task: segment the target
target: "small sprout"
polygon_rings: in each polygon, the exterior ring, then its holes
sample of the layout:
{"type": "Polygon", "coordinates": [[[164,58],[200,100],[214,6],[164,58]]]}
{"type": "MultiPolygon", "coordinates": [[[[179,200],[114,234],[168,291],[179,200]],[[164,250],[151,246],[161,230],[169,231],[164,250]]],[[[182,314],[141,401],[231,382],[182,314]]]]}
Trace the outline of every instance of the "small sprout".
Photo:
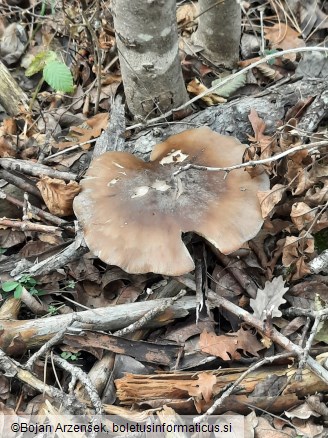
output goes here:
{"type": "Polygon", "coordinates": [[[19,279],[15,281],[11,280],[4,282],[1,286],[3,292],[8,294],[12,292],[15,299],[20,299],[24,288],[32,295],[42,295],[44,292],[36,288],[37,282],[34,278],[28,275],[24,274],[19,279]]]}
{"type": "Polygon", "coordinates": [[[61,353],[61,357],[66,360],[75,361],[77,361],[80,357],[81,353],[80,352],[74,353],[68,352],[70,351],[64,351],[61,353]]]}

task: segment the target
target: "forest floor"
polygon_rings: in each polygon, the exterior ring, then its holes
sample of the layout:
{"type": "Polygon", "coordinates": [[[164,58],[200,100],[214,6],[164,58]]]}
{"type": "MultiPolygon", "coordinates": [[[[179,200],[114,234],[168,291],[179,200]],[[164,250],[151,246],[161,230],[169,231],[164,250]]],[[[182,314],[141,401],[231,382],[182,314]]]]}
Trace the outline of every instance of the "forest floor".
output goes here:
{"type": "MultiPolygon", "coordinates": [[[[328,59],[324,47],[328,24],[328,4],[324,1],[277,0],[243,2],[240,60],[235,71],[230,73],[208,63],[199,51],[193,50],[189,38],[196,29],[197,3],[178,2],[177,13],[181,65],[189,96],[194,99],[192,113],[180,121],[164,118],[144,124],[134,122],[124,103],[124,92],[109,2],[86,2],[6,1],[0,3],[0,284],[1,288],[0,327],[0,413],[20,419],[25,415],[103,414],[116,415],[127,420],[144,423],[150,418],[180,422],[178,415],[192,415],[203,419],[212,414],[243,415],[246,438],[328,437],[328,397],[328,275],[328,130],[328,59]],[[176,276],[149,273],[131,274],[116,266],[109,265],[90,252],[84,238],[89,228],[81,229],[73,210],[73,201],[80,191],[84,175],[98,150],[113,150],[117,142],[126,150],[147,161],[154,146],[171,135],[205,125],[222,135],[232,135],[248,146],[238,167],[256,179],[265,174],[271,185],[257,193],[264,225],[255,237],[227,256],[195,235],[184,235],[184,241],[194,260],[196,270],[189,274],[176,276]],[[218,80],[227,80],[222,88],[208,91],[218,80]],[[98,26],[93,33],[87,31],[97,20],[98,26]],[[95,63],[101,53],[101,65],[95,63]]],[[[140,246],[140,253],[147,253],[147,241],[137,229],[133,238],[140,246]]],[[[8,423],[0,422],[1,436],[9,436],[8,423]]],[[[97,239],[97,229],[93,228],[93,240],[97,239]]],[[[89,218],[95,211],[86,211],[89,218]]]]}

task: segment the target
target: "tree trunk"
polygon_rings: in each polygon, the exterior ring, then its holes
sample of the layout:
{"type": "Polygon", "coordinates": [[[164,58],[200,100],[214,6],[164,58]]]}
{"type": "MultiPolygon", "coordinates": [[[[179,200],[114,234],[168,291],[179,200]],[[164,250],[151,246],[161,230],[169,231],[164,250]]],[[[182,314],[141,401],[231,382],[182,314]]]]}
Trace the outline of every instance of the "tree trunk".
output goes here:
{"type": "Polygon", "coordinates": [[[123,0],[113,0],[113,16],[122,75],[128,107],[136,119],[141,119],[151,118],[173,108],[177,107],[187,101],[188,97],[184,84],[178,52],[178,39],[174,0],[134,0],[130,2],[123,0]]]}
{"type": "Polygon", "coordinates": [[[198,28],[194,36],[193,43],[204,48],[202,53],[209,60],[216,65],[222,65],[227,68],[233,68],[239,59],[239,46],[241,35],[241,9],[239,3],[235,0],[226,0],[222,3],[218,4],[218,0],[199,0],[199,13],[198,28]]]}

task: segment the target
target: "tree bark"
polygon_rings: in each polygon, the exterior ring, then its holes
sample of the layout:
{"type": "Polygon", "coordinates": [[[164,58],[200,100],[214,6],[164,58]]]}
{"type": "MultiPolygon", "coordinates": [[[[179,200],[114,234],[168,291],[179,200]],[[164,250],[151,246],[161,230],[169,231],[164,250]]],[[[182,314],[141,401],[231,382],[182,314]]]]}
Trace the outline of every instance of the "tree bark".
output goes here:
{"type": "Polygon", "coordinates": [[[130,110],[136,119],[144,119],[151,118],[186,102],[188,98],[183,79],[178,52],[178,39],[174,0],[134,0],[130,2],[123,0],[113,0],[113,16],[122,75],[127,103],[130,110]]]}
{"type": "Polygon", "coordinates": [[[0,60],[0,102],[1,106],[5,109],[6,113],[11,116],[16,116],[24,112],[28,112],[28,100],[27,96],[12,77],[9,71],[0,60]]]}
{"type": "MultiPolygon", "coordinates": [[[[214,414],[220,414],[231,410],[243,414],[248,414],[250,410],[249,405],[257,407],[273,413],[279,413],[303,402],[302,397],[319,392],[327,392],[327,385],[318,378],[312,371],[305,369],[302,374],[302,381],[297,381],[293,379],[298,370],[296,366],[279,365],[267,367],[254,371],[243,380],[237,395],[235,394],[228,397],[214,414]],[[258,384],[265,388],[265,381],[267,392],[270,385],[267,379],[271,376],[279,379],[286,380],[286,387],[280,396],[258,396],[252,394],[258,384]]],[[[151,406],[159,406],[164,403],[175,408],[178,413],[189,414],[194,414],[196,410],[193,399],[190,395],[192,388],[198,387],[199,381],[196,372],[182,372],[176,373],[172,372],[150,375],[140,375],[128,373],[122,378],[115,380],[117,395],[121,405],[141,405],[145,403],[151,406]]],[[[216,376],[216,382],[213,388],[213,397],[218,396],[225,387],[234,383],[246,369],[244,368],[224,368],[217,371],[212,370],[207,372],[216,376]]],[[[202,408],[203,412],[211,406],[214,401],[206,402],[202,400],[202,408]]]]}
{"type": "Polygon", "coordinates": [[[233,68],[236,64],[239,58],[239,46],[241,35],[241,9],[239,3],[235,0],[225,0],[224,3],[218,3],[218,0],[199,0],[200,15],[198,22],[198,28],[194,36],[193,42],[198,45],[204,48],[203,53],[206,58],[216,65],[221,65],[227,68],[233,68]]]}

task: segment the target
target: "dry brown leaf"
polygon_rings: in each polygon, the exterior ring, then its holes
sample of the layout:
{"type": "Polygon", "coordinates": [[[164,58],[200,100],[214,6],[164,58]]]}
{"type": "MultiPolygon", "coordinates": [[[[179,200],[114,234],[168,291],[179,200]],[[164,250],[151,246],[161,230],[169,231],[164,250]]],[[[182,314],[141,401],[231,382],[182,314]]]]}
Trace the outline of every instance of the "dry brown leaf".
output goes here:
{"type": "Polygon", "coordinates": [[[313,206],[315,206],[319,204],[323,204],[327,202],[328,200],[328,180],[327,178],[324,182],[324,186],[322,188],[318,187],[312,187],[307,191],[305,195],[305,199],[306,203],[310,204],[313,206]]]}
{"type": "Polygon", "coordinates": [[[295,236],[287,236],[286,238],[282,256],[282,262],[285,267],[288,267],[293,263],[299,258],[298,246],[299,238],[295,236]]]}
{"type": "Polygon", "coordinates": [[[53,214],[60,217],[64,216],[68,216],[73,214],[73,200],[80,190],[80,187],[78,183],[74,181],[70,181],[67,185],[64,181],[57,179],[53,179],[46,176],[41,178],[37,185],[42,195],[43,199],[49,210],[53,214]]]}
{"type": "Polygon", "coordinates": [[[214,332],[208,333],[205,331],[200,334],[200,338],[199,345],[202,352],[219,357],[220,357],[224,360],[238,359],[242,356],[236,351],[237,349],[237,338],[235,337],[223,335],[217,336],[214,332]]]}
{"type": "Polygon", "coordinates": [[[292,209],[290,215],[292,221],[298,230],[302,230],[306,228],[312,223],[314,219],[316,214],[316,210],[314,210],[305,203],[303,202],[293,203],[292,209]]]}
{"type": "Polygon", "coordinates": [[[249,353],[254,356],[258,357],[259,356],[258,351],[263,349],[263,344],[260,343],[257,339],[255,335],[249,330],[244,330],[242,326],[236,333],[238,337],[238,349],[242,350],[244,354],[248,354],[249,353]]]}
{"type": "MultiPolygon", "coordinates": [[[[198,95],[209,89],[204,85],[197,79],[193,79],[192,81],[188,83],[187,88],[188,92],[189,92],[193,94],[198,95]]],[[[209,106],[215,105],[219,103],[225,103],[228,101],[214,93],[210,93],[200,98],[209,106]]]]}
{"type": "Polygon", "coordinates": [[[262,417],[258,417],[258,424],[255,429],[255,437],[258,438],[282,438],[295,437],[294,430],[293,428],[288,427],[284,427],[282,431],[277,430],[273,427],[271,425],[268,420],[262,417]]]}
{"type": "MultiPolygon", "coordinates": [[[[265,37],[271,42],[270,47],[273,49],[280,48],[284,50],[295,48],[304,47],[305,43],[302,38],[299,38],[300,34],[284,23],[280,22],[273,26],[265,29],[265,37]]],[[[296,58],[296,53],[292,53],[284,56],[294,62],[296,58]]]]}
{"type": "Polygon", "coordinates": [[[188,394],[193,397],[200,400],[203,399],[207,402],[211,401],[213,394],[213,388],[216,383],[216,379],[215,375],[206,372],[202,372],[197,375],[198,380],[193,381],[192,384],[189,382],[184,385],[183,380],[179,381],[175,385],[178,389],[187,391],[188,394]]]}
{"type": "Polygon", "coordinates": [[[205,372],[201,373],[197,375],[198,380],[197,384],[201,394],[206,402],[210,402],[213,396],[213,388],[216,383],[216,376],[212,374],[205,372]]]}
{"type": "Polygon", "coordinates": [[[259,191],[257,194],[259,200],[262,213],[262,217],[265,218],[274,210],[275,205],[280,202],[285,192],[287,187],[281,184],[277,184],[273,186],[271,190],[267,191],[259,191]]]}
{"type": "Polygon", "coordinates": [[[237,350],[242,350],[244,354],[249,353],[255,356],[258,356],[258,351],[262,349],[263,346],[252,333],[240,327],[240,330],[234,333],[230,333],[229,335],[221,335],[217,336],[214,332],[208,333],[205,331],[201,333],[199,342],[200,350],[214,356],[220,357],[224,360],[239,359],[241,356],[237,350]]]}
{"type": "MultiPolygon", "coordinates": [[[[78,143],[83,143],[95,138],[99,137],[103,129],[107,128],[108,120],[108,113],[100,113],[89,119],[84,122],[82,127],[76,127],[72,126],[70,129],[70,134],[76,137],[76,141],[61,142],[56,144],[55,147],[61,150],[75,145],[78,143]],[[84,127],[86,123],[86,127],[84,127]]],[[[89,145],[85,145],[85,150],[89,145]]]]}
{"type": "Polygon", "coordinates": [[[276,140],[272,137],[264,134],[266,127],[265,122],[258,115],[257,111],[253,108],[252,108],[248,117],[253,129],[254,133],[254,137],[248,136],[251,141],[257,143],[261,150],[260,158],[262,159],[270,157],[274,151],[276,144],[276,140]]]}

